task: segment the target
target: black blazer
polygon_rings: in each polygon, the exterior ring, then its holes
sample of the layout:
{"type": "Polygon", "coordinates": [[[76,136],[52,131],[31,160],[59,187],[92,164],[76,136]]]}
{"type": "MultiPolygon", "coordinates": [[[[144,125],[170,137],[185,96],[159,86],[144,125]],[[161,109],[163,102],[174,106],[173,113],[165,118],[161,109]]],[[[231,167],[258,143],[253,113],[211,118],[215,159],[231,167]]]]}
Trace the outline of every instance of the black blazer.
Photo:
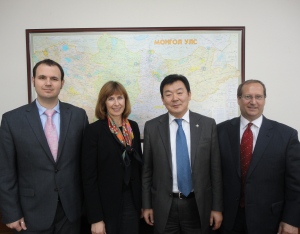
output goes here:
{"type": "MultiPolygon", "coordinates": [[[[254,150],[250,166],[246,177],[245,192],[245,207],[246,221],[249,234],[259,233],[270,234],[277,233],[280,221],[282,221],[294,226],[300,226],[300,150],[298,136],[296,130],[282,124],[263,117],[262,123],[254,150]]],[[[238,209],[241,187],[240,156],[240,118],[236,118],[221,123],[217,126],[222,164],[222,169],[224,192],[224,217],[222,225],[228,230],[232,230],[238,209]]]]}
{"type": "Polygon", "coordinates": [[[80,173],[80,161],[81,143],[85,127],[88,123],[86,114],[84,110],[66,103],[60,102],[60,133],[58,153],[56,163],[54,160],[47,142],[41,122],[37,107],[35,101],[29,104],[3,114],[0,132],[0,203],[4,223],[10,223],[18,220],[22,217],[24,217],[28,231],[38,231],[48,229],[53,222],[56,212],[58,197],[59,196],[66,215],[69,221],[74,222],[81,216],[82,200],[82,191],[80,173]]]}
{"type": "MultiPolygon", "coordinates": [[[[83,185],[87,216],[89,223],[95,223],[101,221],[115,223],[115,226],[119,226],[122,203],[123,173],[123,163],[122,154],[124,149],[111,132],[106,119],[102,120],[99,120],[89,125],[86,129],[83,142],[82,165],[83,185]]],[[[141,181],[140,177],[141,173],[141,165],[132,157],[131,164],[132,169],[131,178],[131,186],[134,203],[137,210],[141,210],[141,181]]],[[[140,137],[140,132],[136,122],[129,120],[131,126],[134,134],[133,148],[142,156],[140,137]]]]}

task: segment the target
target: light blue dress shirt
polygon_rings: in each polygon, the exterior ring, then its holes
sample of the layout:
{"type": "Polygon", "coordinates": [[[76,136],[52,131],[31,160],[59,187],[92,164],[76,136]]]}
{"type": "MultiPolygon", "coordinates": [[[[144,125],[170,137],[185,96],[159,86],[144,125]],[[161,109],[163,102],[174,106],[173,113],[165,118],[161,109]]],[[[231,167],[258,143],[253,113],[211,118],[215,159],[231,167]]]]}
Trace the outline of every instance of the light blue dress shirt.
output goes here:
{"type": "MultiPolygon", "coordinates": [[[[52,121],[55,125],[58,136],[58,140],[59,139],[60,133],[60,114],[59,101],[56,106],[52,109],[56,110],[52,117],[52,121]]],[[[36,103],[38,110],[41,121],[44,130],[45,126],[45,125],[47,118],[47,114],[46,116],[45,111],[48,109],[40,105],[40,104],[36,98],[36,103]]]]}

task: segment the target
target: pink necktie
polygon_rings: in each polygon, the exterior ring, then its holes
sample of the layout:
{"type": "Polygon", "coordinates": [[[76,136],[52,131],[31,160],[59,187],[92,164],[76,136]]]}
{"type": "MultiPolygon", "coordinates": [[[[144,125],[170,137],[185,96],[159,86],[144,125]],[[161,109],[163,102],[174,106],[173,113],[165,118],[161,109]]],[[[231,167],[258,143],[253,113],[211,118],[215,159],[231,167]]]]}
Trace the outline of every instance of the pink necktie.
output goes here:
{"type": "Polygon", "coordinates": [[[55,125],[52,121],[52,117],[53,115],[56,111],[53,109],[48,109],[50,110],[46,110],[45,113],[47,116],[47,120],[44,129],[48,144],[54,159],[56,162],[57,157],[58,147],[58,136],[55,125]]]}
{"type": "Polygon", "coordinates": [[[253,144],[253,134],[251,130],[252,123],[248,123],[248,125],[246,129],[243,134],[240,147],[240,158],[241,170],[242,188],[241,195],[240,206],[243,207],[245,206],[245,182],[247,173],[251,160],[252,156],[253,144]]]}

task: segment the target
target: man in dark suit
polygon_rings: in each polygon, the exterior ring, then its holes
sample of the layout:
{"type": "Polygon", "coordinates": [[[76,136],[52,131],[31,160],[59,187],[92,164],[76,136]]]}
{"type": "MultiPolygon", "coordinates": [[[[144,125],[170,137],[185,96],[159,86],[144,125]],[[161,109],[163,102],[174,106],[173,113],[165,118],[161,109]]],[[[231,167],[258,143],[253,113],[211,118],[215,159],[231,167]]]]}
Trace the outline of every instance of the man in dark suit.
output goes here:
{"type": "Polygon", "coordinates": [[[221,123],[217,125],[222,165],[223,180],[224,192],[224,219],[222,225],[222,233],[239,234],[246,233],[251,234],[298,233],[297,229],[300,225],[300,150],[298,136],[296,130],[277,122],[268,119],[262,115],[266,98],[266,90],[265,86],[261,81],[255,80],[247,80],[238,87],[237,96],[237,100],[240,107],[241,116],[221,123]],[[244,152],[247,151],[243,145],[248,145],[249,149],[249,154],[245,156],[244,152]],[[246,135],[252,137],[246,141],[246,135]]]}
{"type": "Polygon", "coordinates": [[[29,234],[48,234],[52,233],[69,234],[75,234],[80,232],[80,222],[82,202],[82,197],[80,171],[80,164],[81,142],[84,129],[88,123],[86,114],[84,110],[58,100],[58,96],[64,84],[64,73],[62,67],[57,63],[49,59],[38,62],[33,69],[32,81],[38,98],[32,103],[6,113],[2,117],[0,136],[0,207],[3,217],[3,221],[9,228],[29,234]],[[54,132],[52,136],[54,140],[50,144],[50,138],[46,137],[46,125],[54,132]],[[53,110],[54,115],[50,119],[44,113],[48,110],[53,110]]]}
{"type": "Polygon", "coordinates": [[[146,122],[144,133],[144,165],[142,174],[143,215],[146,222],[150,225],[154,225],[154,233],[173,233],[204,234],[209,233],[210,229],[218,229],[222,221],[222,184],[220,159],[215,121],[212,119],[188,110],[188,105],[191,98],[190,86],[188,80],[183,75],[169,75],[162,82],[160,86],[161,97],[164,105],[168,109],[168,113],[146,122]],[[178,147],[177,139],[180,125],[176,122],[182,119],[182,128],[184,132],[185,138],[184,142],[187,147],[186,156],[188,160],[188,179],[182,184],[181,177],[183,173],[179,173],[183,155],[177,150],[183,148],[178,147]],[[185,188],[184,184],[190,184],[188,191],[184,193],[185,188]]]}

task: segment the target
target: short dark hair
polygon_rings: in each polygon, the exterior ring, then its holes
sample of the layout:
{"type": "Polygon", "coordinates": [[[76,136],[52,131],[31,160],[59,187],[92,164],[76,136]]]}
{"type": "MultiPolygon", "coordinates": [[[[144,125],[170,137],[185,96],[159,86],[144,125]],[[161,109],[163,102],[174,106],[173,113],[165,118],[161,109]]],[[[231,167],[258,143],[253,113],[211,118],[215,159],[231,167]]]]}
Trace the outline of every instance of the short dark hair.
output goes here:
{"type": "Polygon", "coordinates": [[[98,95],[98,98],[95,110],[95,116],[99,119],[105,119],[107,111],[106,104],[106,102],[107,98],[114,94],[119,94],[124,96],[125,100],[125,107],[124,111],[122,114],[122,118],[127,118],[131,112],[131,107],[129,98],[128,94],[126,90],[122,84],[116,81],[109,81],[103,85],[98,95]]]}
{"type": "Polygon", "coordinates": [[[57,66],[59,69],[61,73],[61,81],[65,80],[64,79],[64,73],[63,69],[60,64],[59,64],[56,62],[50,59],[45,59],[41,61],[38,62],[38,64],[37,62],[33,68],[33,76],[35,79],[36,75],[36,71],[38,66],[42,64],[45,64],[49,66],[57,66]]]}
{"type": "Polygon", "coordinates": [[[165,85],[171,84],[177,81],[182,81],[184,84],[186,88],[188,93],[190,93],[190,87],[189,82],[185,76],[177,74],[173,74],[166,76],[163,80],[160,85],[160,89],[161,97],[163,97],[163,89],[165,85]]]}
{"type": "Polygon", "coordinates": [[[266,88],[263,82],[262,82],[258,80],[251,79],[251,80],[244,81],[244,82],[240,84],[237,90],[237,97],[241,97],[242,95],[242,90],[243,86],[249,84],[253,83],[257,83],[261,84],[263,88],[264,96],[264,97],[268,96],[266,94],[266,88]]]}

